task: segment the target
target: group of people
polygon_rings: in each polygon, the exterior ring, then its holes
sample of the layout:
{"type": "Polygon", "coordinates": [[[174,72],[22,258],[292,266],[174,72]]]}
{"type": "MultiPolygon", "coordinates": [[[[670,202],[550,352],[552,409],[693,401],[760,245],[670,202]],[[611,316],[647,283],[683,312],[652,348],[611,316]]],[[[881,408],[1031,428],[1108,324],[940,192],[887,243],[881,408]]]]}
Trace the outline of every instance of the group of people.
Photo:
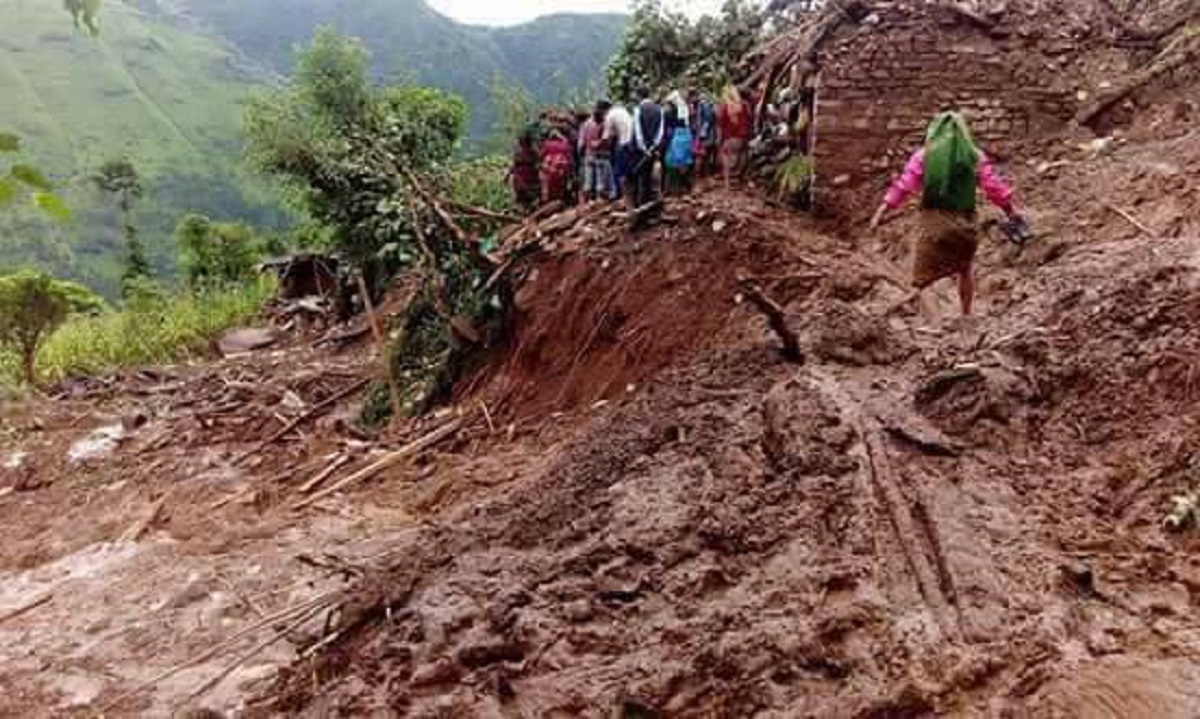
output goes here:
{"type": "MultiPolygon", "coordinates": [[[[750,143],[758,131],[769,137],[788,137],[808,123],[802,102],[765,108],[758,118],[754,107],[733,86],[726,88],[719,103],[698,92],[672,92],[656,103],[647,89],[638,90],[635,104],[628,108],[601,100],[589,116],[574,124],[569,117],[543,115],[538,127],[527,130],[520,138],[513,158],[512,185],[520,204],[529,209],[557,201],[565,203],[626,200],[631,211],[652,206],[662,193],[687,192],[696,177],[713,173],[719,165],[727,188],[732,177],[745,171],[750,143]]],[[[918,292],[944,278],[956,279],[963,315],[972,313],[975,295],[974,260],[979,241],[977,197],[980,193],[1007,216],[1008,226],[1025,235],[1031,232],[1015,206],[1013,188],[997,173],[991,160],[976,146],[965,118],[954,111],[939,114],[928,128],[923,146],[911,155],[870,222],[873,229],[915,195],[921,198],[922,235],[916,245],[912,283],[918,292]]]]}
{"type": "Polygon", "coordinates": [[[698,91],[670,92],[660,103],[653,99],[648,89],[639,89],[632,107],[600,100],[589,115],[580,118],[547,112],[521,134],[514,151],[510,173],[511,185],[519,205],[530,210],[556,201],[566,203],[626,200],[632,210],[652,205],[663,192],[675,194],[689,191],[697,177],[714,173],[719,165],[726,183],[745,171],[748,148],[754,126],[754,108],[743,100],[737,88],[729,86],[718,101],[698,91]]]}

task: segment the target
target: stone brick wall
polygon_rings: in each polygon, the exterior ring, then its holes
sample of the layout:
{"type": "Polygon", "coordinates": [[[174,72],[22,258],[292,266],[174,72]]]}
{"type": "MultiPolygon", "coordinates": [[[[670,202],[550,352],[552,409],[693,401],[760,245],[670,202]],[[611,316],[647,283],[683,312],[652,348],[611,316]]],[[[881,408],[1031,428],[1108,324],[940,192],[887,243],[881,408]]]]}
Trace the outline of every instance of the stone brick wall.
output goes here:
{"type": "Polygon", "coordinates": [[[819,59],[821,74],[817,113],[817,169],[827,188],[832,179],[848,185],[882,181],[901,169],[904,158],[921,143],[926,126],[936,112],[951,109],[963,111],[983,148],[1003,159],[1024,136],[1062,128],[1073,116],[1078,101],[1059,60],[1069,48],[1055,48],[1028,37],[990,32],[933,8],[918,11],[895,12],[843,30],[822,47],[819,59]]]}

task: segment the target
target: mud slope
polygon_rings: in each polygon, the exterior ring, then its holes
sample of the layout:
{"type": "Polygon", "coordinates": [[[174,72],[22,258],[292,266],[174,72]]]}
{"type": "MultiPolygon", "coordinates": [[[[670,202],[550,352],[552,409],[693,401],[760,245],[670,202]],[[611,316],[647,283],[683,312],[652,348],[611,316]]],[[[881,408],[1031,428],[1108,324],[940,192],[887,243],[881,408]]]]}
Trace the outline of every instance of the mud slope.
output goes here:
{"type": "MultiPolygon", "coordinates": [[[[789,221],[749,197],[710,194],[680,208],[680,225],[554,263],[550,277],[582,277],[578,285],[534,284],[521,344],[542,349],[517,363],[535,389],[516,393],[502,372],[496,382],[516,413],[578,408],[525,427],[554,437],[487,494],[444,510],[394,548],[387,567],[363,581],[343,615],[341,638],[312,663],[303,663],[262,712],[324,716],[375,712],[417,716],[1014,716],[1193,717],[1200,709],[1200,567],[1197,535],[1166,535],[1159,526],[1171,495],[1195,487],[1200,300],[1195,174],[1167,198],[1152,196],[1153,183],[1129,186],[1186,213],[1177,232],[1149,241],[1112,214],[1090,236],[1048,212],[1045,244],[1019,252],[993,244],[984,255],[982,318],[937,327],[900,309],[902,266],[882,259],[875,240],[834,239],[789,221]],[[681,304],[669,290],[621,308],[622,328],[667,309],[701,328],[685,352],[672,326],[624,358],[580,350],[581,326],[556,334],[558,311],[603,325],[617,286],[637,286],[640,267],[674,257],[664,271],[697,299],[681,304]],[[764,321],[736,300],[736,271],[761,276],[802,333],[810,361],[799,368],[778,359],[764,321]],[[717,235],[694,217],[724,210],[741,229],[717,235]],[[590,406],[568,400],[592,401],[624,382],[640,382],[622,399],[590,406]],[[666,368],[647,381],[637,371],[642,356],[666,368]]],[[[1084,158],[1062,179],[1022,178],[1050,198],[1056,183],[1112,171],[1107,158],[1084,158]]],[[[1169,162],[1195,167],[1195,133],[1183,137],[1169,162]]],[[[1132,158],[1162,153],[1165,145],[1122,148],[1132,158]]],[[[903,222],[886,229],[880,245],[903,240],[903,222]]],[[[469,462],[454,469],[470,481],[469,462]]]]}

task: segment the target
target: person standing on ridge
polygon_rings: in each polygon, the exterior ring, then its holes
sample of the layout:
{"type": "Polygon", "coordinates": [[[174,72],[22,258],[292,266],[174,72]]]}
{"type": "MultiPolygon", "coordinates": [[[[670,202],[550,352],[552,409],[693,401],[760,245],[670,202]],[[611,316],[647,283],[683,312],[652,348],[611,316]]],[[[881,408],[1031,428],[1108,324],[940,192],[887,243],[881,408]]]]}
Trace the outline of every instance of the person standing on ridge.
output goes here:
{"type": "Polygon", "coordinates": [[[551,130],[549,137],[542,142],[540,153],[540,168],[541,200],[543,205],[559,200],[569,205],[571,176],[574,171],[574,146],[562,130],[556,128],[551,130]]]}
{"type": "Polygon", "coordinates": [[[656,168],[662,153],[666,129],[665,114],[662,108],[651,100],[650,91],[646,88],[640,88],[637,93],[638,103],[633,114],[633,150],[630,154],[630,167],[628,195],[630,210],[637,210],[650,204],[658,199],[656,184],[656,168]]]}
{"type": "Polygon", "coordinates": [[[1021,221],[1013,202],[1013,189],[996,172],[991,160],[976,147],[964,117],[956,112],[946,112],[937,116],[927,130],[924,147],[913,154],[907,162],[903,174],[893,183],[871,221],[871,230],[877,228],[887,213],[899,209],[908,199],[919,191],[923,192],[922,217],[923,233],[916,247],[912,283],[919,292],[942,278],[957,277],[962,314],[966,317],[972,313],[975,294],[974,259],[978,245],[977,208],[977,189],[982,190],[987,200],[1000,209],[1012,220],[1021,221]]]}
{"type": "Polygon", "coordinates": [[[740,177],[745,168],[747,151],[753,128],[753,113],[748,104],[744,102],[738,89],[732,85],[728,85],[723,94],[723,101],[717,112],[718,142],[725,188],[727,192],[730,188],[731,176],[736,172],[740,177]]]}
{"type": "Polygon", "coordinates": [[[509,178],[517,205],[526,213],[535,209],[540,199],[539,154],[536,139],[536,126],[531,126],[522,131],[514,148],[509,174],[509,178]]]}
{"type": "Polygon", "coordinates": [[[614,197],[619,199],[625,192],[626,181],[629,170],[629,160],[633,138],[633,119],[629,111],[620,103],[609,108],[604,119],[603,140],[610,145],[612,154],[614,197]]]}
{"type": "Polygon", "coordinates": [[[696,177],[706,177],[711,174],[715,166],[717,154],[717,122],[716,109],[706,94],[702,95],[697,91],[693,90],[694,99],[693,110],[693,130],[696,137],[696,177]]]}
{"type": "Polygon", "coordinates": [[[601,199],[614,199],[612,184],[612,166],[610,145],[603,138],[605,116],[611,104],[602,99],[597,104],[592,116],[585,121],[580,132],[579,143],[581,154],[583,158],[583,179],[579,202],[583,204],[601,199]]]}
{"type": "Polygon", "coordinates": [[[674,91],[666,99],[667,107],[665,118],[668,138],[665,144],[664,164],[665,168],[665,186],[669,194],[681,194],[691,189],[694,162],[694,135],[691,128],[691,109],[678,91],[674,91]]]}

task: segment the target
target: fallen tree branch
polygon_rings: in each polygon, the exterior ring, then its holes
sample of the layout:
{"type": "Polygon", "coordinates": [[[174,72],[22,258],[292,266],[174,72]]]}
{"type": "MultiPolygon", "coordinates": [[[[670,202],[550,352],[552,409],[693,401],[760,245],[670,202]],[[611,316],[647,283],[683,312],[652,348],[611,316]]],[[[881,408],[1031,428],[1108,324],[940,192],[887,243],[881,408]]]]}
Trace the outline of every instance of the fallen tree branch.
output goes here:
{"type": "Polygon", "coordinates": [[[770,328],[780,339],[783,345],[782,354],[788,361],[798,364],[804,363],[804,356],[799,343],[799,338],[788,326],[783,308],[774,300],[766,295],[759,285],[752,280],[744,278],[739,281],[746,298],[762,313],[767,317],[770,328]]]}
{"type": "Polygon", "coordinates": [[[298,629],[322,611],[324,607],[319,605],[307,612],[302,613],[299,617],[281,629],[275,630],[265,639],[237,657],[234,661],[225,666],[220,672],[208,680],[177,704],[177,709],[191,701],[198,698],[214,688],[234,671],[272,645],[298,629]]]}
{"type": "Polygon", "coordinates": [[[344,454],[339,456],[324,469],[301,486],[298,490],[301,494],[309,494],[322,484],[337,471],[344,466],[352,461],[351,455],[344,454]]]}
{"type": "Polygon", "coordinates": [[[1122,84],[1098,98],[1091,104],[1080,111],[1076,118],[1078,125],[1090,126],[1102,114],[1137,91],[1166,74],[1197,61],[1200,56],[1200,47],[1188,47],[1178,50],[1176,44],[1190,40],[1186,36],[1173,43],[1160,54],[1159,59],[1146,68],[1134,74],[1122,84]]]}
{"type": "Polygon", "coordinates": [[[103,716],[128,699],[133,697],[167,679],[217,656],[230,647],[238,640],[275,623],[292,619],[298,616],[304,616],[306,620],[333,603],[334,599],[341,595],[341,591],[330,591],[297,605],[263,618],[259,621],[239,631],[205,651],[171,667],[114,698],[97,711],[98,716],[103,716]]]}
{"type": "Polygon", "coordinates": [[[465,424],[463,419],[458,418],[432,431],[398,450],[394,451],[323,490],[292,505],[292,509],[301,509],[352,485],[367,480],[381,472],[425,451],[458,432],[465,424]]]}
{"type": "Polygon", "coordinates": [[[399,390],[391,364],[388,360],[387,348],[382,328],[367,286],[361,272],[354,272],[355,281],[364,305],[367,318],[380,360],[383,364],[383,371],[388,386],[389,396],[395,417],[400,417],[402,413],[402,407],[399,390]]]}
{"type": "Polygon", "coordinates": [[[484,208],[471,206],[455,201],[449,201],[447,204],[460,214],[508,223],[514,223],[521,222],[523,218],[512,214],[494,211],[484,208]]]}
{"type": "Polygon", "coordinates": [[[1103,206],[1117,214],[1150,238],[1155,238],[1159,235],[1127,211],[1117,206],[1107,202],[1102,202],[1103,206]]]}
{"type": "Polygon", "coordinates": [[[0,624],[2,624],[19,617],[51,601],[54,596],[53,592],[49,592],[39,597],[1,615],[0,616],[0,624]]]}
{"type": "Polygon", "coordinates": [[[142,518],[129,527],[119,538],[119,542],[135,542],[141,538],[145,533],[160,517],[167,501],[170,496],[169,492],[154,503],[142,518]]]}
{"type": "Polygon", "coordinates": [[[268,446],[286,435],[305,422],[311,419],[337,402],[367,386],[370,381],[368,377],[355,382],[339,391],[317,404],[301,415],[293,420],[251,449],[243,452],[231,461],[232,466],[236,466],[250,457],[260,452],[268,446]]]}

